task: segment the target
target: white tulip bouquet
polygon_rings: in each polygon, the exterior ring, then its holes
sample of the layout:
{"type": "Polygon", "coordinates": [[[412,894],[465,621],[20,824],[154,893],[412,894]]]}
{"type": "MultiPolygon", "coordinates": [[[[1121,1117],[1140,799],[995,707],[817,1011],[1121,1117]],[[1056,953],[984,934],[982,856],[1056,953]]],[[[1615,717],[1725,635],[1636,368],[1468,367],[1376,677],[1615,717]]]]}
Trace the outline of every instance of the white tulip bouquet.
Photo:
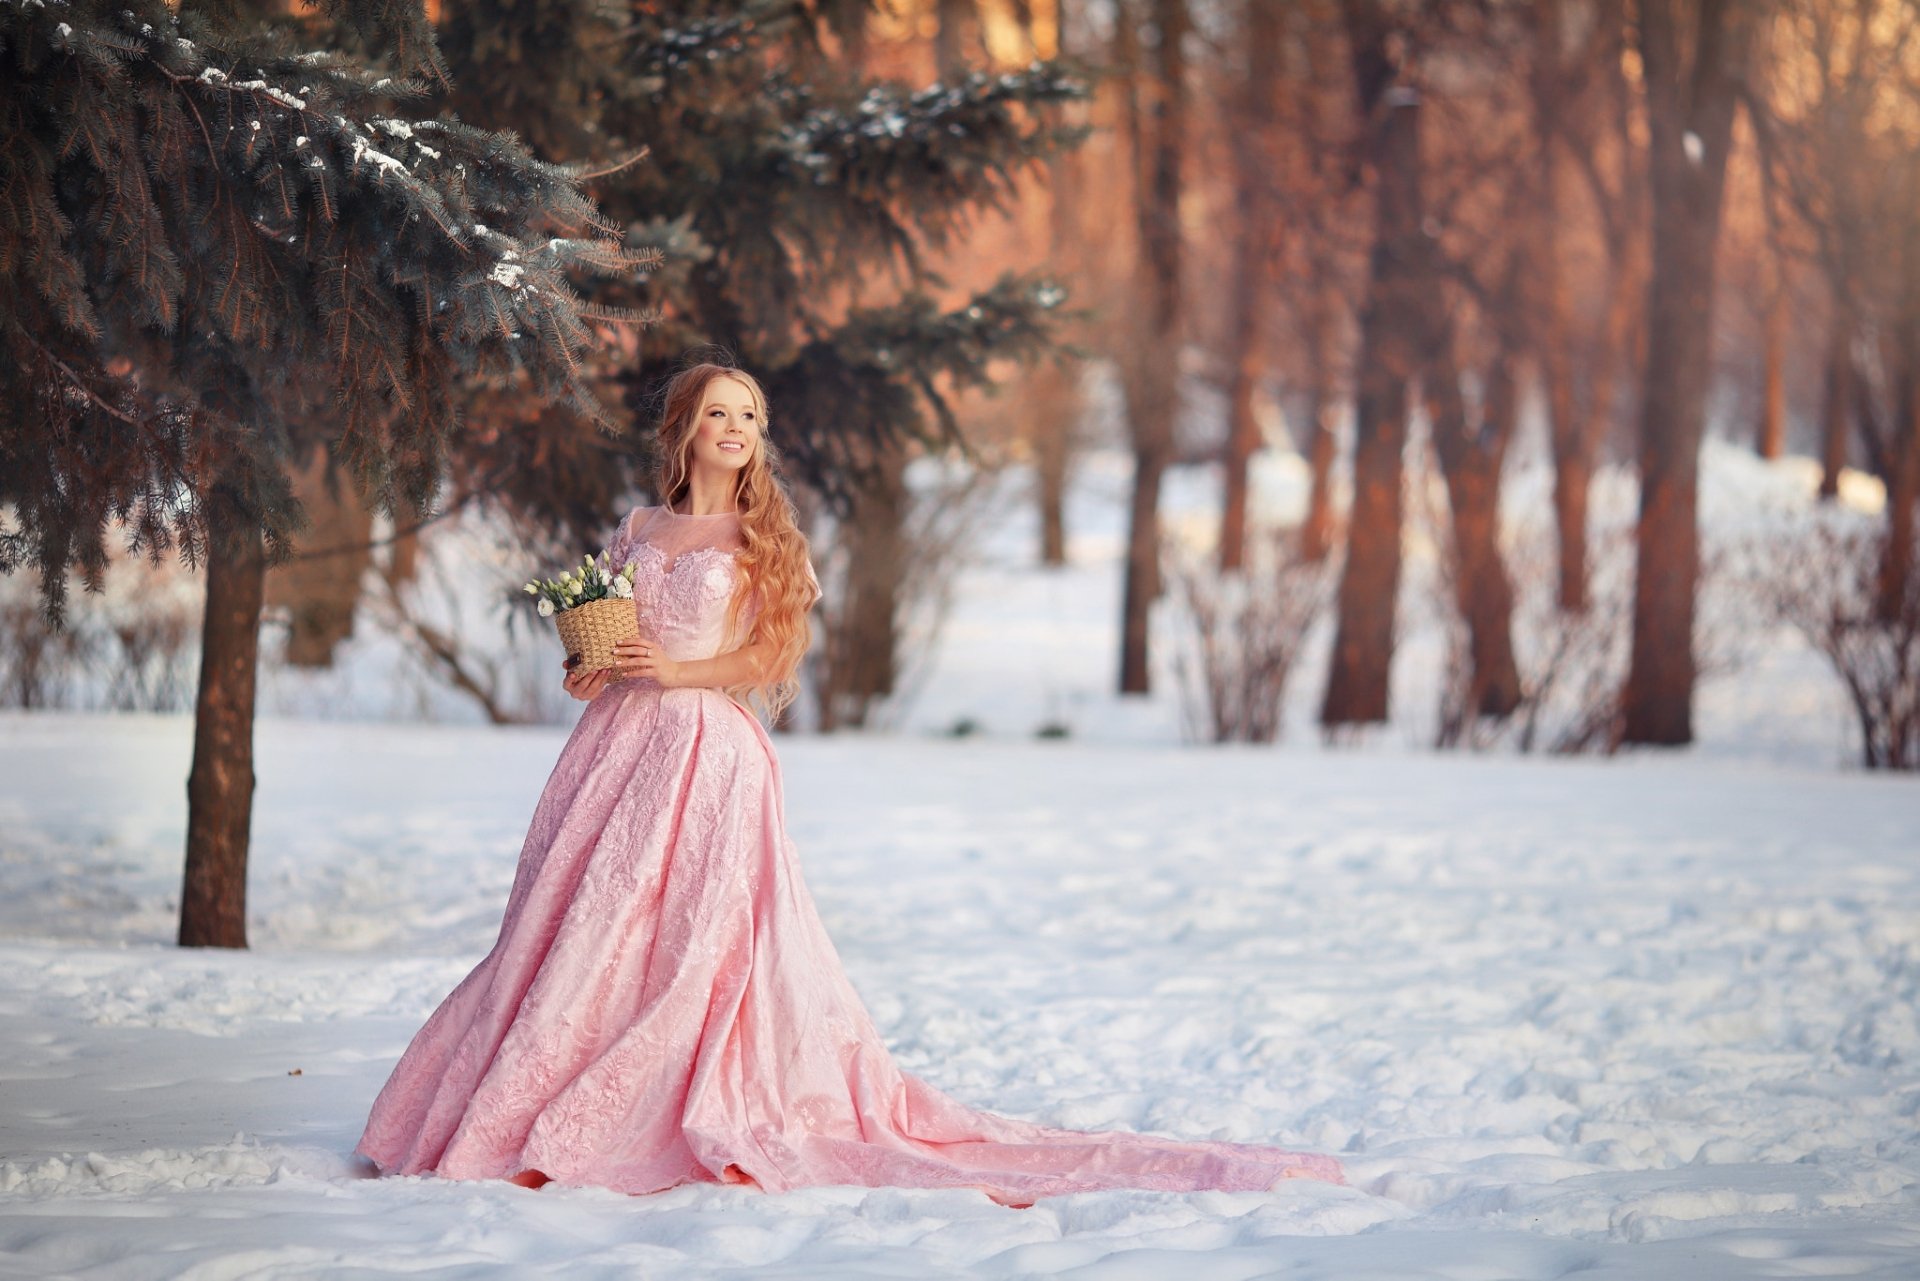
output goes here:
{"type": "Polygon", "coordinates": [[[529,581],[524,587],[525,593],[538,597],[537,608],[542,617],[549,617],[582,604],[611,597],[631,599],[636,562],[630,561],[616,571],[607,563],[604,552],[599,560],[590,555],[585,557],[580,564],[552,579],[529,581]]]}
{"type": "Polygon", "coordinates": [[[522,590],[536,598],[536,608],[541,617],[552,617],[567,649],[569,670],[589,672],[615,666],[614,643],[639,636],[638,619],[632,600],[636,563],[630,561],[616,571],[603,555],[599,560],[589,554],[580,564],[552,579],[529,581],[522,590]]]}

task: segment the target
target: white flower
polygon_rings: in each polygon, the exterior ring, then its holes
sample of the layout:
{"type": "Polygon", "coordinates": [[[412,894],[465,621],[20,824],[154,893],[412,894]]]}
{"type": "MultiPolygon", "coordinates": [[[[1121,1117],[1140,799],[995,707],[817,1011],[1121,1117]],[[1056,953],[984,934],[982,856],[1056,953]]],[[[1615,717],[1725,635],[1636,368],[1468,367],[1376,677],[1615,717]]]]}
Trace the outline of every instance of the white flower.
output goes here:
{"type": "Polygon", "coordinates": [[[633,594],[632,587],[630,581],[621,577],[617,577],[612,580],[610,591],[613,596],[622,599],[631,599],[633,594]]]}
{"type": "Polygon", "coordinates": [[[537,610],[541,617],[551,617],[555,611],[553,603],[550,599],[543,597],[538,601],[537,610]]]}

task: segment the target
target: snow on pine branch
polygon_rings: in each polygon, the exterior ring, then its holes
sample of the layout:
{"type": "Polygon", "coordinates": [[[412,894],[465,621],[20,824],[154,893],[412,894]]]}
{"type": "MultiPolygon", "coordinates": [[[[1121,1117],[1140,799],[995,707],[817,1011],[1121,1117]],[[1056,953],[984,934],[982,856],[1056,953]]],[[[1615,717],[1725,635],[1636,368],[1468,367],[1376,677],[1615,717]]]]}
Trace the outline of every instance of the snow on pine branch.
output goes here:
{"type": "Polygon", "coordinates": [[[200,491],[216,466],[256,494],[269,542],[284,540],[296,515],[282,483],[290,454],[327,443],[379,504],[429,493],[460,419],[458,384],[469,377],[525,377],[537,394],[607,424],[581,364],[602,316],[585,313],[567,275],[644,270],[650,256],[630,253],[565,170],[535,159],[516,139],[447,119],[408,121],[396,112],[421,86],[334,55],[288,49],[272,30],[192,7],[178,15],[161,0],[0,0],[0,47],[9,55],[11,116],[0,133],[0,258],[20,265],[0,286],[0,307],[15,321],[0,336],[0,401],[36,407],[19,425],[32,446],[0,467],[0,502],[20,514],[6,560],[38,567],[52,606],[70,567],[98,563],[107,526],[134,513],[150,546],[199,538],[197,509],[169,496],[200,491]]]}
{"type": "MultiPolygon", "coordinates": [[[[527,296],[537,310],[573,301],[560,272],[564,267],[603,272],[647,268],[653,259],[606,243],[613,231],[559,167],[538,162],[512,140],[451,121],[406,121],[389,113],[392,102],[418,88],[315,53],[245,58],[182,34],[179,15],[160,7],[144,22],[125,9],[116,18],[102,9],[92,25],[77,25],[84,7],[62,4],[77,20],[59,24],[59,38],[70,52],[113,58],[131,78],[146,62],[184,96],[208,157],[226,180],[252,179],[240,189],[259,230],[283,244],[299,244],[303,211],[328,224],[367,215],[386,230],[392,258],[449,252],[465,267],[435,304],[442,315],[467,303],[493,313],[500,301],[471,294],[494,285],[527,296]],[[296,172],[307,188],[306,201],[285,179],[296,172]],[[442,237],[442,246],[422,242],[422,233],[442,237]]],[[[490,325],[461,331],[484,345],[483,332],[511,341],[528,327],[490,325]]],[[[584,335],[577,325],[561,324],[557,331],[584,335]]],[[[0,0],[20,10],[35,0],[0,0]]],[[[524,363],[519,353],[503,353],[513,365],[524,363]]]]}
{"type": "Polygon", "coordinates": [[[1016,160],[1042,157],[1076,136],[1072,131],[1047,127],[1032,110],[1084,99],[1091,92],[1087,83],[1055,66],[1036,62],[1024,70],[996,75],[974,72],[958,81],[911,91],[894,84],[875,84],[851,107],[815,106],[782,131],[777,144],[781,158],[809,174],[813,183],[904,195],[931,182],[936,190],[972,193],[1009,169],[1004,158],[1011,154],[1016,160]]]}

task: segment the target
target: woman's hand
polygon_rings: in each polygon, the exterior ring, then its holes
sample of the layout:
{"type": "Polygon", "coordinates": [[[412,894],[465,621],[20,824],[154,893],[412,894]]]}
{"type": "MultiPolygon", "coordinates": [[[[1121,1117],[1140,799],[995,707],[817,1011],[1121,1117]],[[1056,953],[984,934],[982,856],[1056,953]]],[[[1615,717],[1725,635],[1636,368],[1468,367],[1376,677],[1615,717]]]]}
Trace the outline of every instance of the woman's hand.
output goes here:
{"type": "Polygon", "coordinates": [[[614,646],[616,664],[622,674],[631,677],[651,678],[667,689],[680,686],[683,665],[668,657],[657,640],[644,634],[634,639],[618,641],[614,646]]]}
{"type": "Polygon", "coordinates": [[[600,693],[614,674],[612,669],[600,669],[590,672],[581,672],[569,671],[563,681],[564,687],[571,696],[582,701],[590,701],[600,693]]]}

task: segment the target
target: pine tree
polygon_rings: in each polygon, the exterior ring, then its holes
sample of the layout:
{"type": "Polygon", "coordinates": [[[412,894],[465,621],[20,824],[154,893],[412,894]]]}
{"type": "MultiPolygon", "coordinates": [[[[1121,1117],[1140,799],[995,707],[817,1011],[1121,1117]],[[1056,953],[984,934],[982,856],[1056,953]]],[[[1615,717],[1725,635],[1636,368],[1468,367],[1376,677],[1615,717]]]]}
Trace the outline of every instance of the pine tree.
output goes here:
{"type": "Polygon", "coordinates": [[[601,208],[636,244],[660,250],[664,266],[648,280],[600,280],[590,296],[607,304],[659,312],[625,375],[630,407],[643,416],[681,352],[715,344],[768,384],[780,443],[798,480],[844,504],[885,447],[904,438],[957,441],[952,392],[991,381],[990,362],[1045,350],[1067,295],[1042,276],[1008,276],[980,294],[943,307],[935,297],[944,284],[928,259],[956,243],[979,212],[1006,206],[1022,174],[1082,135],[1052,119],[1052,106],[1086,96],[1086,83],[1068,67],[1042,62],[1001,76],[976,72],[919,90],[854,75],[835,48],[858,44],[869,5],[861,0],[722,0],[609,12],[584,0],[544,0],[533,6],[478,0],[450,18],[444,42],[464,116],[493,127],[511,128],[586,171],[613,170],[589,184],[601,208]],[[545,88],[539,96],[513,90],[530,79],[545,88]],[[644,145],[640,162],[613,168],[644,145]]]}
{"type": "Polygon", "coordinates": [[[568,170],[536,160],[513,138],[448,119],[406,118],[446,72],[419,4],[331,0],[318,26],[253,16],[229,3],[172,10],[159,0],[0,0],[0,384],[0,397],[15,410],[0,439],[0,570],[37,569],[48,611],[60,615],[70,570],[97,588],[117,529],[133,549],[159,559],[172,548],[206,572],[207,594],[180,942],[244,947],[245,864],[253,782],[251,732],[262,578],[268,559],[285,555],[302,519],[289,487],[290,466],[324,444],[341,472],[385,510],[427,508],[462,435],[462,384],[475,378],[522,386],[594,424],[613,425],[582,374],[593,320],[622,318],[575,296],[568,272],[617,273],[643,264],[613,238],[568,170]],[[310,47],[331,40],[354,46],[353,56],[310,47]]]}

